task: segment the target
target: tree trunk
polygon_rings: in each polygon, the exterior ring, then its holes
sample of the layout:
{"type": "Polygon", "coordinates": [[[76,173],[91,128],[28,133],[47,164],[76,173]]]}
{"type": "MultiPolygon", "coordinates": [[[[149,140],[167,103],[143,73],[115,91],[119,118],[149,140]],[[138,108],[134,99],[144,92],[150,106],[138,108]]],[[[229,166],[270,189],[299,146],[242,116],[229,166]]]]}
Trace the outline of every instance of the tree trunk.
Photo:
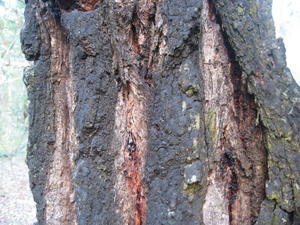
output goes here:
{"type": "Polygon", "coordinates": [[[96,0],[67,1],[59,0],[28,0],[25,13],[26,22],[21,35],[23,51],[28,60],[34,60],[34,65],[24,71],[24,79],[27,86],[30,103],[30,126],[27,163],[30,170],[31,187],[37,206],[38,225],[159,225],[198,225],[300,225],[300,90],[286,66],[283,42],[275,39],[271,10],[272,0],[259,1],[225,0],[96,0]]]}

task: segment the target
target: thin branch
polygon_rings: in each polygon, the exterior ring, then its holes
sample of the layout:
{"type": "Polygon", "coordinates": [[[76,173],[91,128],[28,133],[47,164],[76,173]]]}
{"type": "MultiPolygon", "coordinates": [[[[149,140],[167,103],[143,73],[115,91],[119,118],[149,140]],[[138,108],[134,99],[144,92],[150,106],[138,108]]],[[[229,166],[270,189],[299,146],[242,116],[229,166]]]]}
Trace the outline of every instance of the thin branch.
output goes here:
{"type": "Polygon", "coordinates": [[[4,58],[14,46],[16,42],[16,38],[15,38],[6,50],[2,53],[1,58],[4,58]]]}

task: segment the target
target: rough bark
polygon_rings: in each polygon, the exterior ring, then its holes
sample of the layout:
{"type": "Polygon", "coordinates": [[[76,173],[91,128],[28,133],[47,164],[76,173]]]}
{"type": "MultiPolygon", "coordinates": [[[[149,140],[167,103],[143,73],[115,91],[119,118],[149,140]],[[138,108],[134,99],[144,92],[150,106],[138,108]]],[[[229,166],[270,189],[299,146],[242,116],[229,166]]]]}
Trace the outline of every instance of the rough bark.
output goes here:
{"type": "Polygon", "coordinates": [[[31,187],[37,206],[38,225],[96,225],[117,224],[142,225],[146,224],[223,225],[300,225],[300,147],[300,90],[286,66],[283,42],[275,39],[271,10],[271,1],[213,0],[86,0],[76,1],[50,0],[28,0],[25,12],[25,25],[21,34],[23,52],[28,60],[34,60],[34,65],[24,71],[24,76],[30,102],[30,126],[27,162],[30,172],[31,187]]]}

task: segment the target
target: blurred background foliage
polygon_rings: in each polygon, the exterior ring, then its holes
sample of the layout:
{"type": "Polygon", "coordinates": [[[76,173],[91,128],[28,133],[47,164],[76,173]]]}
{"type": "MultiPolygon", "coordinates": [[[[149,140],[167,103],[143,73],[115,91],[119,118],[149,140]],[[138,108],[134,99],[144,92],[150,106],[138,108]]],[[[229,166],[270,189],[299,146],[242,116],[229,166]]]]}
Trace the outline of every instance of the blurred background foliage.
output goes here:
{"type": "Polygon", "coordinates": [[[20,153],[25,153],[27,138],[28,125],[27,120],[27,101],[26,90],[22,80],[23,67],[30,65],[25,59],[21,51],[20,40],[20,30],[22,27],[24,20],[23,14],[25,5],[24,1],[18,0],[0,0],[0,79],[0,157],[10,157],[20,153]]]}

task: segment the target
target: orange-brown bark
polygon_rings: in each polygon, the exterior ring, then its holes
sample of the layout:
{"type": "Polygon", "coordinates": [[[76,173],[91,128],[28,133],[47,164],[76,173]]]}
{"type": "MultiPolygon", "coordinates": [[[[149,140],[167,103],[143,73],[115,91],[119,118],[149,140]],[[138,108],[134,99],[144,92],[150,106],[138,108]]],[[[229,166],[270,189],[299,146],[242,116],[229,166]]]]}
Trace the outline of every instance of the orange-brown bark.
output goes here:
{"type": "Polygon", "coordinates": [[[102,1],[100,0],[80,0],[80,5],[81,9],[85,10],[83,11],[87,11],[94,10],[95,9],[97,4],[102,1]]]}
{"type": "MultiPolygon", "coordinates": [[[[143,177],[145,163],[148,146],[148,108],[151,101],[151,92],[153,63],[152,61],[154,44],[153,41],[155,35],[154,31],[155,1],[139,1],[135,3],[132,2],[122,3],[123,7],[127,5],[131,8],[131,18],[126,18],[131,22],[128,24],[119,24],[124,30],[122,35],[114,37],[119,39],[114,44],[114,62],[116,74],[117,75],[120,89],[116,111],[116,124],[120,125],[114,129],[118,130],[116,138],[122,141],[121,153],[116,161],[120,171],[117,180],[116,187],[118,195],[121,200],[120,208],[124,224],[137,225],[145,225],[147,208],[147,197],[143,177]],[[128,50],[124,55],[118,50],[118,45],[128,50]]],[[[124,15],[125,18],[130,15],[124,15]]]]}

